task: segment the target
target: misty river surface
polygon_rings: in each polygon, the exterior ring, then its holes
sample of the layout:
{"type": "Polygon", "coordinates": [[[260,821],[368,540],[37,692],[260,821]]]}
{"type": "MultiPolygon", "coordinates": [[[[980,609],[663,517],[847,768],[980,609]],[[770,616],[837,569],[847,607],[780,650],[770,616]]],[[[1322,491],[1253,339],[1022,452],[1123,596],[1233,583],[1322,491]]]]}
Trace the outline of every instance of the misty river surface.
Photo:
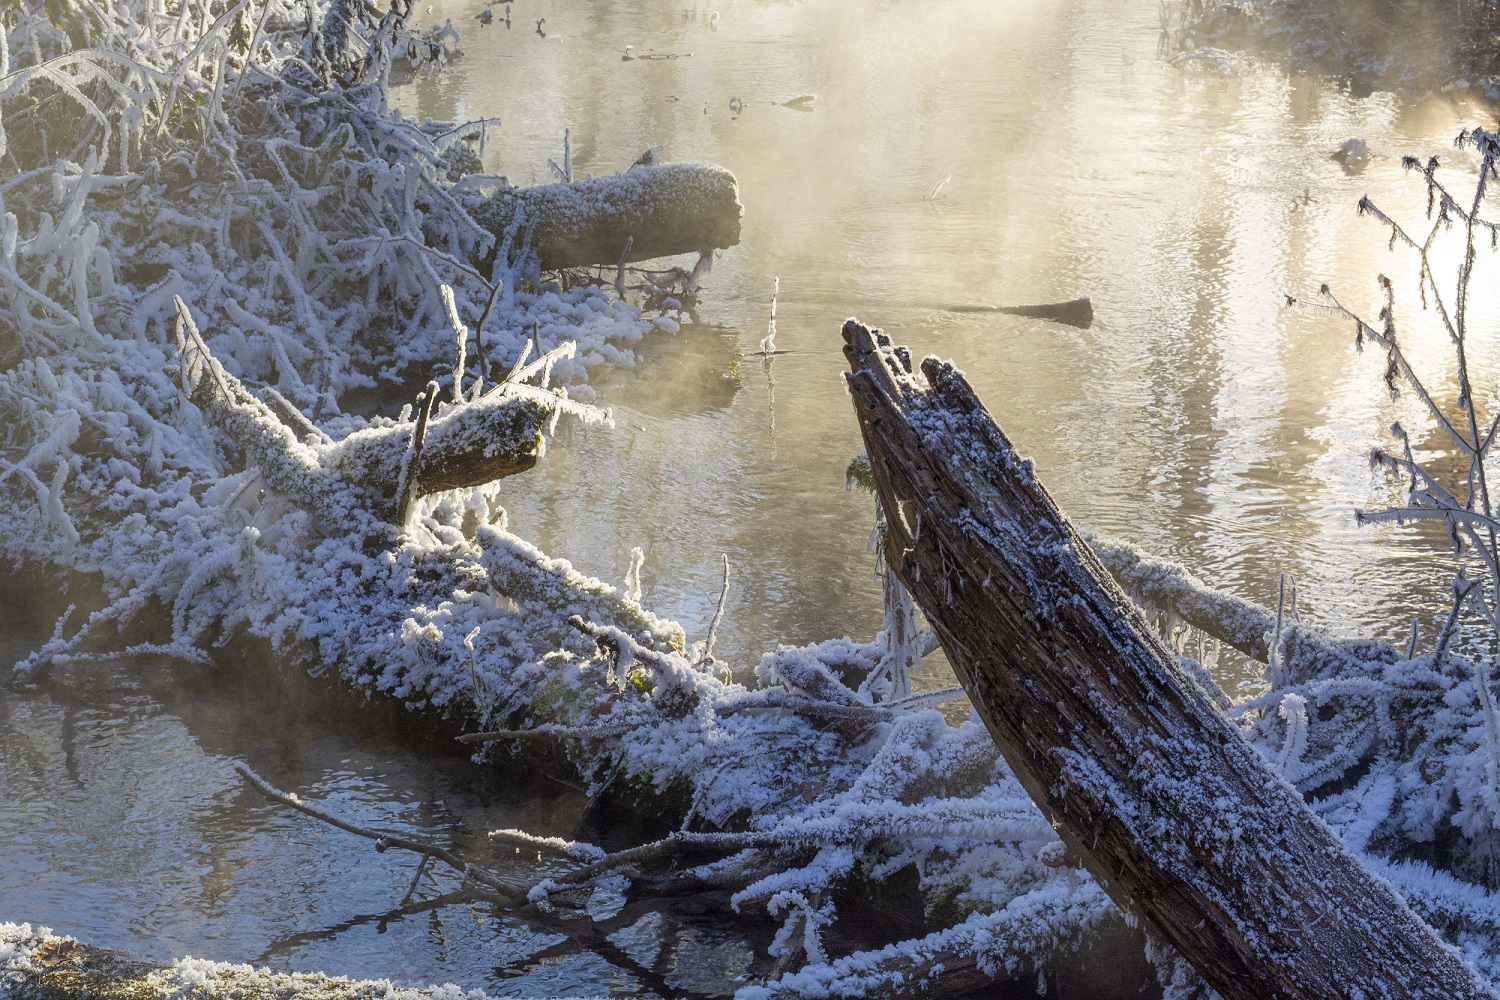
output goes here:
{"type": "MultiPolygon", "coordinates": [[[[1297,579],[1303,617],[1345,633],[1397,636],[1440,613],[1450,568],[1430,537],[1356,526],[1351,512],[1392,498],[1365,458],[1395,418],[1422,428],[1411,398],[1390,399],[1378,353],[1356,354],[1349,325],[1284,309],[1284,293],[1312,293],[1325,280],[1359,308],[1377,312],[1376,272],[1410,278],[1411,265],[1354,206],[1363,193],[1409,220],[1420,217],[1426,193],[1398,164],[1402,154],[1464,159],[1451,145],[1460,128],[1494,122],[1465,98],[1352,97],[1335,82],[1258,66],[1230,75],[1175,68],[1158,59],[1158,6],[1144,0],[809,0],[805,3],[515,0],[510,21],[477,22],[484,0],[435,0],[430,17],[461,26],[463,58],[394,92],[407,111],[447,120],[499,117],[484,164],[519,184],[544,183],[570,129],[574,173],[617,171],[657,144],[669,159],[716,161],[736,172],[745,209],[742,243],[717,260],[695,324],[641,342],[636,367],[593,374],[600,402],[614,408],[616,429],[564,428],[537,469],[506,481],[512,529],[587,572],[619,583],[636,545],[645,548],[644,602],[703,638],[729,555],[732,587],[716,653],[744,669],[777,644],[874,635],[881,615],[870,553],[871,498],[845,489],[844,467],[862,448],[842,379],[840,323],[853,314],[923,353],[953,358],[1075,524],[1182,562],[1218,587],[1273,603],[1280,572],[1297,579]],[[1096,319],[1088,330],[954,307],[1053,301],[1090,294],[1096,319]],[[1328,154],[1357,135],[1373,152],[1364,173],[1348,174],[1328,154]],[[755,358],[779,276],[777,357],[755,358]]],[[[181,678],[162,664],[72,666],[47,686],[0,694],[0,920],[35,920],[96,943],[163,960],[182,954],[408,982],[453,982],[503,995],[727,993],[758,947],[710,921],[672,930],[677,972],[647,983],[599,949],[465,903],[394,915],[414,865],[247,794],[228,767],[234,758],[361,821],[463,837],[510,825],[559,836],[576,832],[584,797],[564,786],[518,788],[336,709],[302,706],[303,688],[181,678]]],[[[1494,280],[1476,283],[1473,333],[1480,385],[1500,368],[1494,280]]],[[[1447,349],[1409,292],[1407,348],[1444,393],[1447,349]]],[[[38,615],[0,635],[8,662],[46,638],[51,622],[38,615]]],[[[1436,457],[1442,442],[1414,431],[1416,444],[1436,457]]],[[[920,684],[951,683],[937,662],[920,684]]]]}

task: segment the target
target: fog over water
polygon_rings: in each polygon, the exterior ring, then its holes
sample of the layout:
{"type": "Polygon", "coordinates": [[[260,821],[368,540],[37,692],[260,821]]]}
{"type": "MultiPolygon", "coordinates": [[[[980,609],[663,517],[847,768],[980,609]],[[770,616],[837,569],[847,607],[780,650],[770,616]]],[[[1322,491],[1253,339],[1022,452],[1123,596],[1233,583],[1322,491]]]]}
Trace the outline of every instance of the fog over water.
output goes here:
{"type": "MultiPolygon", "coordinates": [[[[874,635],[881,613],[866,541],[873,523],[870,497],[844,489],[844,467],[862,447],[841,379],[840,322],[852,314],[924,352],[954,358],[1077,526],[1140,544],[1241,596],[1273,602],[1279,572],[1296,576],[1304,616],[1342,633],[1404,635],[1412,614],[1437,615],[1451,570],[1441,551],[1408,530],[1357,528],[1351,510],[1391,498],[1365,457],[1395,418],[1428,450],[1438,447],[1409,396],[1393,401],[1382,386],[1383,356],[1355,354],[1349,325],[1285,310],[1284,292],[1311,293],[1323,282],[1374,314],[1378,270],[1402,280],[1407,349],[1445,393],[1446,343],[1417,307],[1409,261],[1354,206],[1361,194],[1414,221],[1426,202],[1422,183],[1399,170],[1401,154],[1464,159],[1451,142],[1461,127],[1493,123],[1465,99],[1352,98],[1335,82],[1254,66],[1232,76],[1180,70],[1157,60],[1157,4],[1140,0],[987,0],[664,3],[516,0],[510,22],[478,23],[481,0],[432,4],[464,30],[463,56],[444,73],[399,87],[393,98],[409,112],[456,120],[498,115],[484,161],[519,184],[545,183],[570,128],[575,173],[622,170],[645,148],[664,144],[668,159],[718,161],[737,173],[745,212],[742,242],[715,262],[696,325],[643,341],[635,368],[594,373],[599,401],[615,408],[616,429],[563,427],[538,468],[506,482],[513,530],[617,584],[635,546],[645,547],[644,601],[702,638],[719,592],[722,552],[732,560],[732,590],[716,653],[744,669],[777,644],[874,635]],[[1052,301],[1090,294],[1097,318],[1088,330],[951,307],[1052,301]],[[1355,135],[1373,151],[1364,173],[1348,175],[1328,154],[1355,135]],[[779,275],[778,349],[769,366],[755,356],[779,275]]],[[[595,948],[461,903],[392,915],[414,867],[247,795],[228,768],[234,757],[361,820],[462,837],[503,825],[563,836],[577,830],[585,800],[567,787],[513,788],[310,698],[301,687],[185,683],[164,664],[71,667],[52,685],[0,695],[0,841],[0,891],[7,919],[35,919],[94,942],[165,960],[183,954],[407,981],[452,981],[502,994],[724,992],[757,944],[706,922],[670,932],[678,972],[647,983],[595,948]]],[[[1483,385],[1500,363],[1495,284],[1475,283],[1473,352],[1483,385]]],[[[50,632],[50,606],[5,634],[7,659],[16,659],[50,632]]],[[[921,679],[926,687],[951,682],[938,662],[921,679]]]]}
{"type": "MultiPolygon", "coordinates": [[[[776,644],[875,632],[880,610],[865,543],[872,517],[868,497],[843,492],[844,467],[863,448],[841,383],[840,324],[849,314],[885,328],[916,352],[954,358],[1076,524],[1181,561],[1218,586],[1263,601],[1273,600],[1279,572],[1298,579],[1304,612],[1342,632],[1404,634],[1411,612],[1442,602],[1448,569],[1441,555],[1388,529],[1357,529],[1351,511],[1391,496],[1365,459],[1394,417],[1421,428],[1410,399],[1391,403],[1381,385],[1384,357],[1356,355],[1349,326],[1283,309],[1283,297],[1330,283],[1349,302],[1379,311],[1374,274],[1411,275],[1411,260],[1386,251],[1385,233],[1354,210],[1363,193],[1417,221],[1426,202],[1422,183],[1399,170],[1402,154],[1449,154],[1459,128],[1487,122],[1483,109],[1453,98],[1403,103],[1387,93],[1356,100],[1329,81],[1263,68],[1233,76],[1178,70],[1159,61],[1156,5],[1107,1],[1055,4],[972,0],[937,4],[763,3],[703,4],[515,4],[511,23],[478,28],[469,6],[434,4],[435,15],[469,26],[459,63],[398,93],[414,113],[459,120],[498,115],[485,165],[519,183],[545,183],[570,128],[575,173],[623,170],[643,148],[664,144],[669,159],[719,161],[738,175],[745,212],[743,241],[716,264],[700,314],[708,326],[644,344],[639,369],[598,380],[602,400],[617,409],[619,430],[571,435],[536,474],[514,480],[510,510],[520,532],[608,580],[623,577],[632,545],[646,546],[646,600],[701,636],[719,590],[719,551],[730,553],[735,581],[719,649],[745,665],[776,644]],[[1096,321],[1087,331],[1006,315],[945,312],[942,306],[1050,302],[1082,294],[1093,297],[1096,321]],[[781,278],[776,359],[769,370],[757,357],[775,277],[781,278]],[[1348,174],[1328,155],[1351,136],[1367,140],[1373,159],[1361,174],[1348,174]],[[772,104],[815,93],[807,112],[772,104]]],[[[1421,321],[1413,286],[1403,318],[1413,349],[1437,377],[1449,357],[1441,334],[1421,321]]],[[[1494,289],[1476,288],[1476,355],[1493,360],[1497,323],[1484,320],[1494,289]]]]}

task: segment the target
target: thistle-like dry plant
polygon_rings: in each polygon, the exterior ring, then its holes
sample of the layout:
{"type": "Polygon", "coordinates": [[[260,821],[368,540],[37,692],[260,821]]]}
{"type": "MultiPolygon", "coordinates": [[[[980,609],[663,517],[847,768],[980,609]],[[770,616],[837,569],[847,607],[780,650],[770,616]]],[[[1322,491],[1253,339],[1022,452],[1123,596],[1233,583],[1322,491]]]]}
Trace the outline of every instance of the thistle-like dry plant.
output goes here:
{"type": "Polygon", "coordinates": [[[1492,450],[1500,424],[1500,407],[1494,406],[1495,386],[1476,393],[1471,371],[1471,290],[1481,242],[1488,242],[1490,251],[1500,248],[1500,224],[1483,217],[1490,181],[1499,175],[1500,133],[1477,129],[1459,134],[1455,145],[1478,152],[1481,161],[1472,194],[1461,202],[1447,181],[1440,179],[1437,156],[1424,163],[1413,157],[1403,158],[1403,168],[1423,176],[1428,191],[1424,231],[1403,225],[1365,196],[1359,203],[1359,213],[1373,217],[1389,230],[1391,250],[1403,245],[1417,255],[1420,304],[1436,316],[1453,349],[1453,368],[1436,376],[1456,383],[1457,397],[1450,404],[1440,396],[1432,373],[1420,374],[1406,350],[1397,322],[1395,290],[1391,279],[1382,274],[1377,280],[1385,301],[1373,324],[1342,303],[1325,284],[1315,299],[1308,301],[1288,297],[1288,303],[1354,321],[1356,345],[1375,344],[1387,353],[1385,381],[1394,396],[1405,387],[1415,395],[1442,436],[1463,459],[1461,479],[1446,475],[1415,455],[1408,431],[1399,422],[1392,425],[1395,449],[1377,448],[1371,452],[1371,464],[1405,482],[1406,502],[1381,510],[1356,512],[1361,523],[1441,521],[1460,564],[1453,587],[1453,610],[1437,638],[1439,653],[1446,653],[1463,610],[1473,613],[1494,633],[1500,636],[1500,533],[1487,476],[1493,466],[1492,450]],[[1462,239],[1462,253],[1455,275],[1439,275],[1433,257],[1445,236],[1462,239]],[[1469,579],[1468,571],[1476,562],[1483,568],[1478,579],[1469,579]]]}

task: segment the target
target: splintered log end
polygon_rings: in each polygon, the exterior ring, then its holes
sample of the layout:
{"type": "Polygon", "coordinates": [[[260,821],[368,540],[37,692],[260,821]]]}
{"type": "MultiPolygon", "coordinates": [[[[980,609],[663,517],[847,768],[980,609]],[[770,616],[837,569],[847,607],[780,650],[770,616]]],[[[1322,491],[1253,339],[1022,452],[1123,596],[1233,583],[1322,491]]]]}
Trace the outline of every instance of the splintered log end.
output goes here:
{"type": "Polygon", "coordinates": [[[685,163],[639,168],[624,173],[571,182],[501,190],[473,212],[476,221],[496,237],[497,245],[513,262],[529,251],[545,270],[634,262],[687,253],[705,253],[739,244],[742,212],[735,175],[719,165],[685,163]]]}
{"type": "Polygon", "coordinates": [[[475,403],[466,405],[433,421],[429,426],[417,474],[418,495],[483,484],[531,469],[537,462],[542,446],[541,426],[550,413],[542,406],[529,400],[506,400],[497,404],[475,403]]]}
{"type": "MultiPolygon", "coordinates": [[[[414,497],[483,484],[530,469],[536,464],[542,447],[541,428],[548,415],[547,409],[534,401],[502,398],[459,404],[431,419],[427,426],[415,475],[414,497]]],[[[410,448],[416,425],[410,421],[363,429],[322,451],[321,464],[336,476],[377,496],[381,503],[395,503],[402,465],[410,448]]]]}

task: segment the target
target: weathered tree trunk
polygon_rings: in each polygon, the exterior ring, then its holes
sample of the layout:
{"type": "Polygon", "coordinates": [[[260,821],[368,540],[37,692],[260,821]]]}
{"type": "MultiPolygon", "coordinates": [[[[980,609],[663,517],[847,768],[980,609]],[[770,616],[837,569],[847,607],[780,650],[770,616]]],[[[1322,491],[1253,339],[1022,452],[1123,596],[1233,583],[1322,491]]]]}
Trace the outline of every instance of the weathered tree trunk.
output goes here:
{"type": "Polygon", "coordinates": [[[573,182],[503,189],[473,213],[476,220],[496,236],[498,246],[514,261],[529,250],[545,270],[640,261],[665,256],[733,247],[739,243],[741,210],[736,179],[730,171],[716,165],[684,163],[632,169],[624,173],[573,182]]]}
{"type": "Polygon", "coordinates": [[[929,357],[914,374],[908,352],[852,320],[844,326],[850,388],[888,525],[886,558],[926,613],[979,713],[1013,770],[1068,844],[1118,903],[1142,914],[1228,1000],[1366,996],[1444,998],[1494,996],[1491,988],[1420,920],[1390,887],[1374,878],[1193,685],[1066,520],[955,368],[929,357]]]}

